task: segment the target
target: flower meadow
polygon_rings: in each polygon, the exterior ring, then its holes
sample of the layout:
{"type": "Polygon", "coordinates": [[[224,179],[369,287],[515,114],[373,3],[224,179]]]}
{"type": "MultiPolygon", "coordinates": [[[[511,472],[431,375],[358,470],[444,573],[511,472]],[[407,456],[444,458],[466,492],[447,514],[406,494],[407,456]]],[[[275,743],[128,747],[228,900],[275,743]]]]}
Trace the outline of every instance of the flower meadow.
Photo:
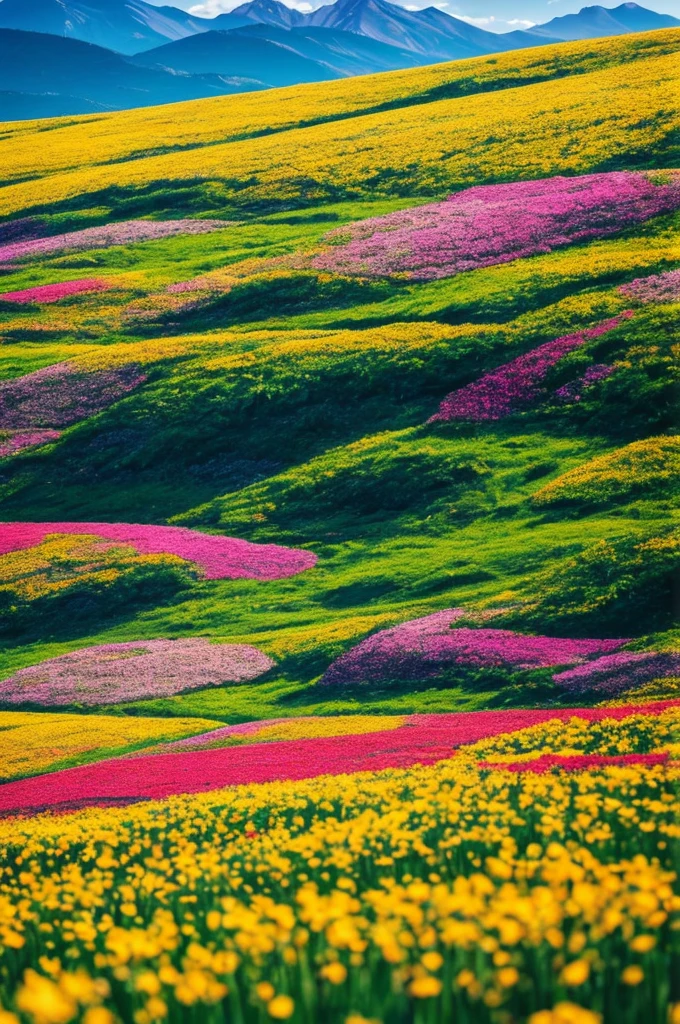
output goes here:
{"type": "Polygon", "coordinates": [[[680,664],[677,531],[680,176],[678,157],[679,28],[554,44],[393,72],[134,110],[1,125],[0,226],[0,1024],[680,1024],[680,664]]]}
{"type": "Polygon", "coordinates": [[[600,238],[680,207],[680,181],[676,176],[667,182],[655,182],[648,174],[636,172],[615,172],[567,178],[559,176],[537,181],[478,186],[461,191],[441,203],[427,204],[342,228],[329,236],[329,241],[349,235],[351,240],[315,257],[312,264],[319,269],[374,275],[404,274],[413,279],[427,281],[546,252],[558,247],[587,239],[600,238]]]}
{"type": "Polygon", "coordinates": [[[674,653],[642,652],[621,652],[599,658],[589,664],[578,666],[555,675],[554,680],[559,686],[564,687],[575,693],[583,692],[588,690],[612,696],[644,685],[656,679],[680,675],[680,656],[674,653]]]}
{"type": "Polygon", "coordinates": [[[637,713],[649,716],[662,715],[678,701],[658,701],[650,704],[570,709],[566,710],[530,709],[411,716],[408,720],[387,726],[379,720],[373,724],[359,720],[354,733],[350,721],[342,729],[320,723],[316,729],[292,723],[269,738],[250,733],[249,742],[238,746],[187,745],[188,749],[174,744],[129,758],[115,758],[10,783],[0,788],[0,815],[33,814],[49,809],[64,811],[86,806],[112,806],[255,783],[314,778],[320,775],[333,776],[423,764],[430,765],[450,757],[456,748],[496,735],[552,721],[569,721],[576,716],[588,722],[615,721],[637,713]]]}
{"type": "MultiPolygon", "coordinates": [[[[1,925],[8,975],[16,986],[4,1012],[27,1018],[125,1020],[199,1015],[203,1020],[294,1020],[453,1019],[487,1022],[516,1018],[532,1022],[634,1021],[641,1006],[654,1022],[673,1018],[677,997],[674,968],[678,898],[673,861],[677,841],[677,770],[644,754],[571,772],[515,771],[509,758],[529,751],[540,725],[477,743],[434,765],[230,789],[123,809],[85,810],[66,817],[10,820],[2,824],[5,914],[1,925]],[[37,938],[47,949],[39,964],[30,957],[37,938]],[[614,794],[635,794],[630,815],[614,794]],[[495,758],[507,759],[499,768],[482,767],[495,758]]],[[[645,741],[662,754],[676,710],[651,717],[634,713],[617,721],[545,723],[551,750],[576,741],[586,748],[595,736],[617,746],[635,743],[642,722],[645,741]]]]}
{"type": "Polygon", "coordinates": [[[86,706],[112,704],[152,697],[172,695],[186,690],[229,683],[237,683],[255,678],[272,667],[274,662],[255,648],[246,645],[214,644],[205,639],[196,638],[106,644],[64,655],[30,668],[23,669],[0,683],[0,702],[8,705],[27,704],[50,706],[82,704],[86,706]]]}
{"type": "Polygon", "coordinates": [[[537,491],[533,498],[535,504],[548,506],[554,503],[582,502],[587,503],[605,502],[623,498],[627,495],[660,495],[673,492],[680,472],[680,441],[677,436],[662,436],[648,438],[614,450],[590,461],[561,476],[537,491]]]}
{"type": "Polygon", "coordinates": [[[296,574],[313,566],[317,557],[310,552],[298,551],[274,545],[257,545],[234,538],[206,534],[183,527],[117,523],[91,523],[54,522],[50,523],[0,523],[0,555],[32,548],[51,535],[69,535],[92,536],[129,545],[142,554],[170,554],[197,564],[206,579],[240,578],[270,580],[296,574]]]}

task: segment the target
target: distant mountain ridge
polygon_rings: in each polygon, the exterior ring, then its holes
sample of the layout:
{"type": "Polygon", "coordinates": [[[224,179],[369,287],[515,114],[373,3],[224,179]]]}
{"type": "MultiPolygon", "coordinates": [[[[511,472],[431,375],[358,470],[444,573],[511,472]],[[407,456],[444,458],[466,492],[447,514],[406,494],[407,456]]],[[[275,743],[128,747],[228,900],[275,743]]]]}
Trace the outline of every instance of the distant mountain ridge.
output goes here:
{"type": "Polygon", "coordinates": [[[338,0],[305,15],[276,0],[249,0],[231,12],[212,19],[198,18],[170,6],[158,7],[139,0],[0,0],[0,120],[119,109],[407,68],[571,40],[680,26],[680,20],[628,2],[611,9],[595,5],[528,30],[493,34],[433,7],[413,12],[386,0],[338,0]]]}
{"type": "Polygon", "coordinates": [[[215,96],[264,86],[258,83],[245,83],[214,75],[184,75],[154,67],[135,66],[118,53],[82,41],[17,30],[0,29],[0,114],[12,119],[15,109],[20,117],[47,116],[70,113],[86,113],[215,96]]]}
{"type": "Polygon", "coordinates": [[[583,7],[579,13],[562,16],[528,30],[502,34],[492,33],[431,6],[414,12],[386,0],[338,0],[306,15],[276,0],[249,0],[231,11],[211,19],[194,16],[171,6],[157,7],[143,0],[29,0],[0,0],[0,27],[52,34],[88,42],[129,55],[135,54],[205,32],[231,31],[257,23],[285,30],[303,28],[329,28],[361,35],[401,50],[420,54],[430,62],[502,51],[550,42],[580,39],[678,26],[680,19],[656,13],[630,1],[610,10],[600,6],[583,7]]]}
{"type": "Polygon", "coordinates": [[[504,48],[501,38],[433,8],[413,12],[384,0],[337,0],[333,4],[322,7],[308,16],[309,23],[320,27],[340,29],[369,37],[390,45],[396,45],[413,52],[428,56],[432,60],[447,60],[496,52],[504,48]]]}
{"type": "Polygon", "coordinates": [[[526,30],[526,35],[537,41],[541,37],[566,41],[647,31],[680,26],[680,19],[648,10],[633,2],[626,2],[615,8],[609,9],[598,5],[582,8],[578,13],[557,17],[546,23],[526,30]]]}

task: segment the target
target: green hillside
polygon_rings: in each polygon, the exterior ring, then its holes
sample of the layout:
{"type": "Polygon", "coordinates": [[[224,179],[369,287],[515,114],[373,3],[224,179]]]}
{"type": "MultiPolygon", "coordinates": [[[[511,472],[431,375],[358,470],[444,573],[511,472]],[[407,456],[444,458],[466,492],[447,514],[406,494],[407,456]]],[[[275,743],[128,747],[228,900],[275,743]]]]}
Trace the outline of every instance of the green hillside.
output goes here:
{"type": "Polygon", "coordinates": [[[19,613],[2,637],[2,676],[77,648],[101,643],[194,635],[255,645],[277,663],[261,680],[125,705],[130,714],[210,717],[227,722],[321,712],[453,710],[569,701],[545,670],[454,673],[435,682],[331,690],[317,683],[334,659],[380,628],[444,609],[463,607],[471,622],[571,637],[623,636],[643,650],[672,647],[672,581],[677,562],[673,479],[657,468],[676,425],[678,293],[671,287],[652,300],[625,291],[630,282],[680,268],[678,61],[679,30],[536,49],[365,78],[109,115],[3,126],[0,148],[5,174],[0,193],[2,430],[39,429],[58,433],[20,451],[0,449],[0,517],[6,521],[167,524],[307,550],[319,556],[315,568],[279,580],[209,579],[169,561],[158,567],[125,553],[95,563],[91,552],[52,554],[21,572],[0,556],[0,600],[19,613]],[[371,226],[378,217],[427,218],[428,205],[469,188],[517,186],[491,200],[519,225],[533,211],[532,182],[567,205],[553,243],[529,239],[495,255],[457,255],[455,265],[422,272],[384,267],[368,249],[349,266],[366,232],[404,230],[399,219],[371,226]],[[497,417],[432,419],[447,396],[557,339],[592,331],[547,369],[535,398],[497,417]],[[54,413],[57,386],[19,379],[65,362],[84,386],[101,378],[106,399],[76,415],[77,387],[54,413]],[[581,225],[559,181],[596,175],[600,206],[581,225]],[[153,239],[137,226],[181,217],[219,223],[153,239]],[[86,280],[98,285],[48,304],[28,290],[86,280]],[[90,236],[49,246],[59,235],[92,229],[90,236]]]}

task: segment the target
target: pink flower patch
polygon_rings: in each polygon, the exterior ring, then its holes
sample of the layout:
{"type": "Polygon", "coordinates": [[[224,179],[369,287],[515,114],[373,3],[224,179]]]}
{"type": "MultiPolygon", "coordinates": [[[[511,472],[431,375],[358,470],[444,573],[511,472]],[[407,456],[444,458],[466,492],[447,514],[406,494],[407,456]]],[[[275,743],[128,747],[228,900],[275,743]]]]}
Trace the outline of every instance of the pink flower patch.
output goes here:
{"type": "Polygon", "coordinates": [[[92,535],[116,542],[129,544],[142,554],[172,554],[198,564],[206,579],[239,579],[274,580],[298,574],[316,564],[317,556],[311,552],[274,545],[261,545],[230,537],[206,534],[184,527],[137,524],[77,522],[22,523],[0,523],[0,554],[35,546],[50,534],[92,535]]]}
{"type": "Polygon", "coordinates": [[[609,377],[614,371],[615,367],[604,364],[595,364],[587,369],[585,373],[579,379],[572,381],[558,389],[555,394],[559,400],[566,403],[579,402],[583,396],[584,391],[586,391],[596,383],[609,377]]]}
{"type": "Polygon", "coordinates": [[[78,704],[94,706],[165,697],[196,689],[252,680],[270,669],[275,664],[267,655],[252,646],[236,644],[215,644],[204,638],[164,639],[101,645],[82,649],[20,670],[0,684],[0,704],[18,705],[35,704],[50,707],[78,704]]]}
{"type": "Polygon", "coordinates": [[[103,291],[109,289],[112,285],[102,280],[93,278],[68,281],[29,288],[17,291],[13,291],[0,294],[0,300],[21,304],[40,303],[44,304],[57,302],[64,298],[78,294],[103,291]]]}
{"type": "Polygon", "coordinates": [[[462,609],[451,609],[413,620],[370,636],[335,661],[322,677],[321,684],[337,685],[378,682],[384,680],[411,680],[426,679],[437,675],[448,666],[460,665],[480,668],[503,667],[521,669],[577,664],[589,658],[616,650],[628,641],[624,639],[568,639],[520,634],[506,630],[490,629],[450,628],[451,624],[464,614],[462,609]]]}
{"type": "Polygon", "coordinates": [[[350,242],[330,248],[313,259],[312,265],[318,269],[371,276],[404,275],[414,280],[429,281],[550,251],[576,242],[605,237],[660,214],[680,208],[680,179],[674,174],[667,183],[655,183],[647,173],[624,171],[472,187],[451,196],[448,200],[408,209],[348,225],[331,233],[327,240],[350,238],[350,242]]]}
{"type": "Polygon", "coordinates": [[[543,382],[550,369],[566,355],[589,341],[615,328],[632,315],[630,311],[626,312],[595,327],[548,342],[485,375],[468,385],[449,394],[442,402],[438,411],[429,422],[463,419],[477,422],[500,419],[514,412],[532,406],[544,395],[543,382]]]}

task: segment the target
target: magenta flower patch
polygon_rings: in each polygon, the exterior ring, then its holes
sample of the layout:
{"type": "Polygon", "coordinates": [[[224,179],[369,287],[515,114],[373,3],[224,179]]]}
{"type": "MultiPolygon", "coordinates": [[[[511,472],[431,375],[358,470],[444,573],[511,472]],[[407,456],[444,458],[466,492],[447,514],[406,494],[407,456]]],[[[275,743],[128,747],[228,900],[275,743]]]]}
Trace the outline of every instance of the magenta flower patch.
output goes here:
{"type": "Polygon", "coordinates": [[[23,523],[15,522],[0,524],[0,555],[12,551],[25,549],[39,544],[47,536],[53,534],[90,535],[130,545],[143,554],[172,554],[198,565],[206,579],[238,579],[273,580],[295,575],[315,565],[318,557],[311,552],[274,545],[261,545],[225,536],[206,534],[184,527],[137,524],[76,522],[23,523]]]}
{"type": "Polygon", "coordinates": [[[0,246],[0,262],[12,262],[31,256],[40,256],[59,252],[98,249],[159,239],[176,235],[194,235],[212,232],[228,226],[227,222],[216,220],[201,220],[180,219],[165,221],[134,220],[94,227],[47,237],[25,238],[0,246]]]}
{"type": "Polygon", "coordinates": [[[8,434],[0,435],[0,458],[6,457],[58,440],[62,434],[58,431],[52,430],[25,430],[8,434]]]}
{"type": "Polygon", "coordinates": [[[79,294],[103,291],[112,286],[100,279],[80,279],[52,284],[34,287],[17,291],[13,291],[0,294],[0,300],[22,304],[41,303],[45,304],[59,301],[63,298],[79,294]]]}
{"type": "Polygon", "coordinates": [[[647,173],[622,171],[567,178],[561,177],[469,188],[445,200],[354,223],[330,233],[326,239],[351,239],[316,256],[311,264],[318,269],[350,274],[374,276],[404,275],[414,280],[427,281],[551,251],[562,246],[611,235],[627,227],[680,207],[680,179],[675,175],[666,183],[655,183],[647,173]]]}
{"type": "Polygon", "coordinates": [[[671,303],[680,301],[680,268],[669,272],[644,278],[640,278],[619,287],[619,292],[628,298],[632,298],[644,303],[654,302],[659,303],[671,303]]]}
{"type": "Polygon", "coordinates": [[[621,652],[602,657],[590,663],[556,674],[553,678],[558,685],[574,693],[592,691],[608,695],[617,695],[656,679],[680,675],[680,654],[651,652],[621,652]]]}
{"type": "Polygon", "coordinates": [[[227,683],[239,683],[254,679],[276,664],[265,654],[252,646],[237,644],[214,644],[203,638],[173,640],[159,639],[148,641],[117,643],[85,648],[21,670],[0,683],[0,703],[12,705],[33,704],[50,707],[78,704],[93,706],[172,696],[184,692],[227,683]]]}
{"type": "Polygon", "coordinates": [[[631,311],[626,312],[595,327],[548,342],[487,374],[463,388],[454,391],[443,400],[438,411],[429,422],[463,419],[474,421],[496,420],[534,404],[544,395],[543,382],[549,370],[570,352],[619,325],[626,318],[632,316],[631,311]]]}
{"type": "Polygon", "coordinates": [[[569,639],[525,635],[506,630],[490,629],[450,628],[452,623],[464,614],[463,609],[450,609],[410,621],[370,636],[334,662],[321,679],[324,684],[366,683],[391,679],[408,680],[426,679],[437,675],[448,666],[457,665],[481,668],[503,667],[512,670],[577,664],[589,658],[617,650],[627,640],[569,639]]]}
{"type": "Polygon", "coordinates": [[[145,381],[147,376],[132,364],[112,369],[91,371],[81,370],[68,361],[52,365],[24,376],[0,382],[0,429],[18,430],[35,427],[60,427],[75,423],[108,407],[145,381]]]}

